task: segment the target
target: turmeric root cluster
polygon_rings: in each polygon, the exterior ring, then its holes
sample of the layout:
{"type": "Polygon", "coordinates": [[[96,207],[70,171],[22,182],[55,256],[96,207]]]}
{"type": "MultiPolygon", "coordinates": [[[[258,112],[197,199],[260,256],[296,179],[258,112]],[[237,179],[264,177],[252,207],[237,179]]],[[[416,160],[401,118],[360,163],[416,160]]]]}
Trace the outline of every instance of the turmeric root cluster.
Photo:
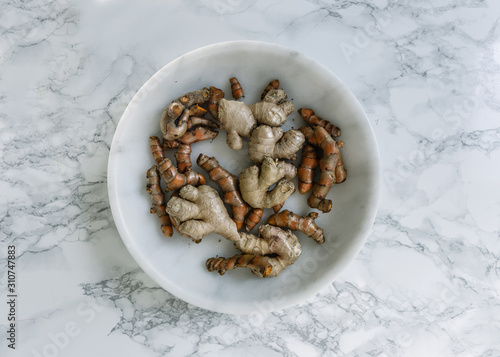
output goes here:
{"type": "Polygon", "coordinates": [[[182,235],[199,244],[207,234],[215,233],[231,241],[240,252],[229,258],[217,257],[207,259],[206,266],[209,271],[216,271],[223,275],[229,270],[239,267],[249,268],[258,277],[275,277],[299,258],[302,248],[299,240],[292,231],[299,231],[319,244],[325,241],[324,231],[314,222],[319,213],[311,212],[306,216],[298,215],[288,210],[280,211],[289,197],[295,192],[294,177],[298,176],[298,191],[302,194],[311,192],[307,201],[309,206],[323,212],[330,212],[332,201],[326,198],[333,184],[344,182],[346,175],[340,150],[344,142],[335,140],[340,134],[340,129],[331,123],[317,116],[312,109],[302,108],[297,112],[309,125],[284,132],[281,127],[295,109],[277,80],[270,81],[261,94],[261,101],[247,105],[240,99],[245,98],[243,88],[236,77],[229,79],[233,99],[225,99],[224,91],[213,86],[187,93],[173,100],[164,110],[160,119],[162,138],[151,136],[149,142],[155,164],[147,172],[147,191],[151,197],[152,206],[150,211],[159,217],[161,230],[165,236],[172,237],[174,228],[182,235]],[[226,143],[232,150],[243,149],[244,138],[248,138],[248,155],[255,164],[245,169],[237,176],[222,167],[216,158],[200,154],[196,161],[198,166],[219,186],[221,193],[208,185],[204,176],[193,169],[191,159],[191,146],[197,142],[215,139],[218,127],[227,133],[226,143]],[[273,208],[274,214],[267,219],[267,223],[258,227],[258,235],[249,233],[260,222],[267,208],[273,208]],[[298,169],[291,160],[295,160],[297,152],[302,149],[302,159],[298,169]],[[175,149],[175,164],[164,153],[175,149]],[[314,180],[315,170],[320,170],[318,181],[314,180]],[[169,192],[173,193],[168,201],[164,195],[169,192]],[[204,118],[207,113],[216,121],[204,118]]]}
{"type": "Polygon", "coordinates": [[[303,150],[303,154],[301,163],[299,167],[299,190],[301,194],[309,192],[312,187],[312,192],[307,201],[308,205],[325,213],[330,211],[332,207],[332,201],[326,198],[333,185],[341,183],[345,181],[347,173],[344,167],[342,156],[340,150],[344,145],[344,141],[337,141],[333,138],[340,135],[340,129],[327,121],[316,116],[312,109],[307,109],[301,108],[298,112],[304,120],[313,126],[304,126],[299,129],[304,135],[308,143],[303,150]],[[314,169],[319,166],[320,172],[318,181],[313,184],[314,169]],[[322,153],[320,160],[316,150],[320,150],[322,153]]]}

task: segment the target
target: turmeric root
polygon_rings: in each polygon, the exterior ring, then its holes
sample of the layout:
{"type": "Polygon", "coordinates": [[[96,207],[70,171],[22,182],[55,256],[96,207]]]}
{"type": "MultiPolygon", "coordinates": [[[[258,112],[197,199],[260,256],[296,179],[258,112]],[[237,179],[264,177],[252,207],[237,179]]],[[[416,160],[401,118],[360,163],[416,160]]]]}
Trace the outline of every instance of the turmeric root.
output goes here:
{"type": "MultiPolygon", "coordinates": [[[[198,118],[202,117],[207,113],[207,109],[206,109],[202,107],[197,104],[195,104],[189,108],[189,113],[190,119],[193,117],[198,117],[198,118]]],[[[189,122],[188,124],[188,130],[189,128],[189,122]]]]}
{"type": "Polygon", "coordinates": [[[263,209],[257,208],[253,208],[248,215],[244,222],[244,227],[246,231],[246,232],[250,232],[260,221],[262,219],[263,213],[263,209]]]}
{"type": "Polygon", "coordinates": [[[238,231],[242,228],[246,214],[247,214],[250,208],[242,198],[238,188],[238,179],[228,171],[220,166],[217,160],[213,157],[209,157],[203,154],[200,154],[197,160],[197,164],[208,173],[210,179],[218,183],[224,194],[223,201],[231,206],[232,212],[232,219],[236,224],[238,231]]]}
{"type": "Polygon", "coordinates": [[[182,144],[192,144],[200,141],[211,140],[215,138],[218,134],[218,132],[209,128],[202,126],[201,127],[197,127],[193,130],[191,130],[185,133],[179,140],[182,144]]]}
{"type": "Polygon", "coordinates": [[[206,181],[204,177],[198,173],[194,171],[189,171],[185,174],[179,173],[176,167],[174,166],[169,158],[164,158],[159,164],[159,171],[162,178],[166,184],[167,191],[173,191],[177,190],[186,185],[194,185],[192,186],[204,185],[206,181]]]}
{"type": "Polygon", "coordinates": [[[190,144],[181,144],[175,154],[175,158],[177,163],[177,168],[179,173],[185,173],[191,170],[192,166],[191,158],[190,157],[192,152],[190,144]]]}
{"type": "Polygon", "coordinates": [[[264,124],[275,127],[281,126],[286,122],[287,118],[295,109],[293,103],[285,100],[287,97],[286,93],[282,90],[276,89],[271,89],[266,95],[262,101],[249,106],[257,122],[261,124],[264,124]]]}
{"type": "Polygon", "coordinates": [[[165,150],[176,148],[183,144],[192,144],[201,141],[214,139],[218,134],[218,132],[207,127],[203,126],[198,126],[193,129],[186,132],[183,136],[178,139],[174,140],[165,140],[164,138],[162,145],[165,150]]]}
{"type": "Polygon", "coordinates": [[[265,157],[294,160],[296,157],[295,153],[301,148],[305,140],[304,135],[298,130],[290,130],[284,133],[282,129],[278,127],[271,127],[267,125],[258,125],[252,132],[248,145],[248,150],[250,158],[256,163],[259,163],[263,161],[265,157]]]}
{"type": "MultiPolygon", "coordinates": [[[[187,123],[187,129],[189,130],[195,127],[200,126],[206,127],[209,128],[218,128],[217,124],[211,120],[197,116],[190,116],[187,123]]],[[[204,110],[204,109],[200,107],[200,108],[204,110]]]]}
{"type": "Polygon", "coordinates": [[[311,145],[318,146],[318,144],[316,138],[315,133],[313,128],[309,126],[303,126],[298,129],[304,136],[307,142],[309,142],[311,145]]]}
{"type": "Polygon", "coordinates": [[[151,195],[152,206],[150,210],[151,215],[156,213],[160,220],[161,226],[161,231],[165,236],[170,237],[173,235],[173,231],[172,226],[169,215],[165,212],[165,199],[164,194],[161,188],[160,181],[160,176],[156,165],[150,168],[147,172],[147,182],[146,191],[151,195]]]}
{"type": "Polygon", "coordinates": [[[240,190],[242,197],[246,203],[255,208],[269,208],[284,202],[295,190],[294,185],[284,176],[291,171],[288,167],[294,165],[266,157],[262,163],[260,168],[255,165],[245,169],[239,177],[240,186],[240,190]],[[268,189],[276,183],[276,186],[268,193],[268,189]]]}
{"type": "Polygon", "coordinates": [[[267,223],[273,225],[281,227],[290,229],[294,231],[298,230],[304,233],[309,237],[316,241],[319,245],[320,244],[324,243],[325,239],[323,229],[319,228],[314,221],[318,216],[318,212],[312,212],[307,216],[301,216],[294,213],[288,210],[281,211],[283,212],[272,214],[268,219],[267,223]]]}
{"type": "Polygon", "coordinates": [[[284,206],[284,202],[280,204],[278,204],[272,207],[274,212],[276,213],[280,211],[283,207],[284,206]]]}
{"type": "Polygon", "coordinates": [[[317,183],[313,185],[312,193],[308,199],[308,205],[313,208],[316,208],[323,212],[328,212],[331,210],[332,204],[331,200],[325,198],[334,183],[339,183],[344,181],[346,177],[346,171],[344,168],[339,148],[336,141],[333,139],[323,127],[317,126],[314,130],[317,143],[323,152],[323,156],[319,162],[320,170],[320,175],[317,183]]]}
{"type": "Polygon", "coordinates": [[[310,191],[313,185],[313,181],[314,171],[318,164],[318,160],[316,151],[315,147],[309,144],[305,144],[303,148],[302,153],[302,159],[300,165],[298,169],[298,178],[299,180],[298,185],[298,189],[299,193],[304,194],[310,191]]]}
{"type": "Polygon", "coordinates": [[[323,127],[333,138],[341,136],[341,129],[328,121],[323,119],[316,115],[312,109],[306,108],[300,108],[298,111],[299,115],[308,123],[311,125],[317,125],[323,127]]]}
{"type": "Polygon", "coordinates": [[[165,132],[163,133],[163,137],[167,139],[176,139],[184,135],[187,130],[187,125],[189,117],[189,109],[184,109],[180,115],[174,120],[166,121],[165,117],[168,115],[166,109],[162,115],[161,123],[164,123],[165,132]]]}
{"type": "Polygon", "coordinates": [[[209,88],[203,88],[203,89],[187,93],[173,101],[164,110],[160,122],[160,127],[164,137],[167,140],[179,139],[187,130],[187,121],[190,115],[190,107],[194,105],[207,102],[209,98],[209,88]]]}
{"type": "Polygon", "coordinates": [[[198,243],[208,234],[213,232],[222,236],[231,241],[238,241],[240,238],[236,225],[230,217],[217,191],[211,187],[206,185],[202,185],[196,188],[190,184],[181,188],[179,192],[180,197],[172,197],[167,204],[166,211],[170,216],[172,221],[177,226],[180,233],[198,243]]]}
{"type": "Polygon", "coordinates": [[[260,277],[276,277],[288,266],[294,263],[301,254],[301,246],[299,241],[295,235],[289,230],[284,230],[278,227],[267,224],[259,227],[259,237],[251,234],[244,233],[240,233],[241,238],[233,244],[234,246],[242,251],[243,255],[236,255],[230,258],[211,258],[207,260],[206,266],[209,271],[218,271],[220,275],[224,275],[227,270],[231,270],[237,267],[245,267],[250,268],[253,273],[260,277]]]}
{"type": "Polygon", "coordinates": [[[271,89],[279,89],[279,87],[280,83],[278,79],[274,79],[276,80],[271,81],[263,91],[261,95],[261,100],[265,99],[264,98],[271,89]]]}
{"type": "Polygon", "coordinates": [[[159,138],[155,136],[151,136],[150,139],[150,147],[155,161],[157,165],[165,158],[164,150],[159,138]]]}
{"type": "Polygon", "coordinates": [[[272,271],[273,266],[271,264],[268,257],[251,254],[239,254],[233,256],[230,258],[219,257],[215,258],[209,258],[206,263],[207,270],[211,272],[214,271],[218,271],[221,276],[224,275],[227,270],[231,270],[238,267],[245,267],[251,269],[254,274],[260,277],[268,277],[272,271]]]}
{"type": "Polygon", "coordinates": [[[209,97],[209,90],[208,88],[204,88],[202,89],[193,91],[185,94],[173,101],[173,103],[178,102],[184,106],[184,107],[189,108],[194,105],[197,104],[205,103],[208,101],[209,97]]]}
{"type": "Polygon", "coordinates": [[[209,92],[209,99],[207,107],[210,114],[214,119],[219,119],[219,103],[222,98],[224,98],[224,93],[221,89],[211,86],[209,92]]]}
{"type": "Polygon", "coordinates": [[[244,92],[237,78],[235,77],[233,77],[229,79],[229,81],[231,85],[232,95],[235,100],[237,100],[243,97],[245,97],[244,92]]]}

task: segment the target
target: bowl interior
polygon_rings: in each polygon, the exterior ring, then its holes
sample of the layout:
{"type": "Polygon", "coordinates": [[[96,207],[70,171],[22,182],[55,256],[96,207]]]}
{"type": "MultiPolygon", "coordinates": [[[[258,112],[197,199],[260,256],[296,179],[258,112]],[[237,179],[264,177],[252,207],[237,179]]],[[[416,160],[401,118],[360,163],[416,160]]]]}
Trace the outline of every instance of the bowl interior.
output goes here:
{"type": "MultiPolygon", "coordinates": [[[[218,312],[235,313],[267,312],[291,306],[311,296],[330,283],[355,257],[361,248],[372,226],[377,207],[379,184],[379,162],[376,142],[369,123],[359,103],[341,81],[323,66],[306,56],[286,48],[266,43],[241,41],[216,44],[188,53],[162,68],[143,86],[130,103],[120,121],[114,137],[109,158],[108,177],[109,196],[113,215],[121,237],[137,263],[162,287],[176,296],[194,305],[218,312]],[[342,129],[341,139],[346,143],[342,152],[348,175],[345,182],[333,187],[328,197],[334,201],[331,213],[321,214],[316,223],[325,230],[326,242],[320,246],[303,234],[297,233],[304,251],[295,264],[289,267],[277,278],[263,279],[253,276],[248,269],[237,269],[222,276],[206,270],[204,261],[213,256],[230,256],[239,252],[221,236],[209,235],[198,245],[176,234],[168,239],[160,233],[158,217],[149,213],[151,201],[145,190],[146,172],[154,163],[149,147],[149,136],[160,136],[159,119],[163,108],[175,98],[187,92],[213,85],[223,89],[227,98],[232,97],[228,79],[235,75],[242,85],[246,95],[243,102],[250,104],[259,100],[261,92],[270,80],[277,78],[297,108],[312,107],[317,114],[333,122],[342,129]]],[[[198,143],[192,146],[193,169],[205,174],[195,163],[199,153],[217,157],[221,165],[236,175],[251,164],[245,148],[239,151],[230,150],[225,143],[226,133],[221,131],[215,141],[198,143]]],[[[306,204],[307,195],[296,193],[285,203],[285,208],[300,214],[306,214],[312,210],[306,204]]],[[[305,124],[295,111],[282,129],[297,128],[305,124]]]]}

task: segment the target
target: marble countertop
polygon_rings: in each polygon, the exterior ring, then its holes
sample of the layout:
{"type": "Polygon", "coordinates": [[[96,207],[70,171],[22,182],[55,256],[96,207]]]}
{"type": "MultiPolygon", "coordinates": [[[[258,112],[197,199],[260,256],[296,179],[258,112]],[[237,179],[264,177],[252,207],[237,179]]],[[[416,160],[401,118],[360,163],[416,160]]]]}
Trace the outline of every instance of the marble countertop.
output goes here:
{"type": "Polygon", "coordinates": [[[86,2],[13,0],[0,4],[0,290],[1,356],[236,356],[500,356],[500,189],[500,3],[492,0],[447,0],[419,2],[384,0],[327,2],[322,0],[276,2],[232,0],[159,1],[91,0],[86,2]],[[188,51],[217,42],[242,39],[264,41],[283,45],[309,55],[339,76],[361,102],[373,127],[381,154],[383,183],[380,207],[373,229],[358,257],[336,281],[312,298],[297,306],[265,315],[227,315],[203,310],[177,299],[154,283],[137,265],[124,246],[114,224],[107,195],[107,165],[110,146],[116,126],[129,101],[146,80],[167,63],[188,51]],[[9,348],[9,323],[8,257],[10,245],[16,248],[15,350],[9,348]]]}

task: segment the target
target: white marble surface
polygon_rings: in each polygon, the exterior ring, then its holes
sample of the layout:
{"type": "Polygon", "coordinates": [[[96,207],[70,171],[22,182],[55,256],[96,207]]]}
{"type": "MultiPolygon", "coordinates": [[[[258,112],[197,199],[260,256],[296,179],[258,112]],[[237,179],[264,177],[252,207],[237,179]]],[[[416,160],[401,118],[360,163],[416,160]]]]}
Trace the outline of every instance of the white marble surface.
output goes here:
{"type": "Polygon", "coordinates": [[[80,2],[11,0],[0,4],[0,226],[1,250],[0,355],[5,356],[281,356],[500,356],[500,312],[500,233],[500,130],[500,2],[472,0],[421,2],[384,0],[327,2],[322,0],[275,2],[234,0],[149,2],[108,0],[80,2]],[[114,130],[129,100],[145,81],[162,66],[187,51],[216,42],[238,39],[262,40],[287,46],[309,55],[336,73],[356,95],[368,114],[379,142],[383,172],[383,196],[373,231],[361,253],[339,279],[306,303],[267,315],[235,316],[208,312],[178,300],[151,281],[130,257],[115,229],[107,199],[106,178],[107,157],[114,130]],[[6,256],[8,244],[17,246],[17,350],[7,349],[6,256]]]}

